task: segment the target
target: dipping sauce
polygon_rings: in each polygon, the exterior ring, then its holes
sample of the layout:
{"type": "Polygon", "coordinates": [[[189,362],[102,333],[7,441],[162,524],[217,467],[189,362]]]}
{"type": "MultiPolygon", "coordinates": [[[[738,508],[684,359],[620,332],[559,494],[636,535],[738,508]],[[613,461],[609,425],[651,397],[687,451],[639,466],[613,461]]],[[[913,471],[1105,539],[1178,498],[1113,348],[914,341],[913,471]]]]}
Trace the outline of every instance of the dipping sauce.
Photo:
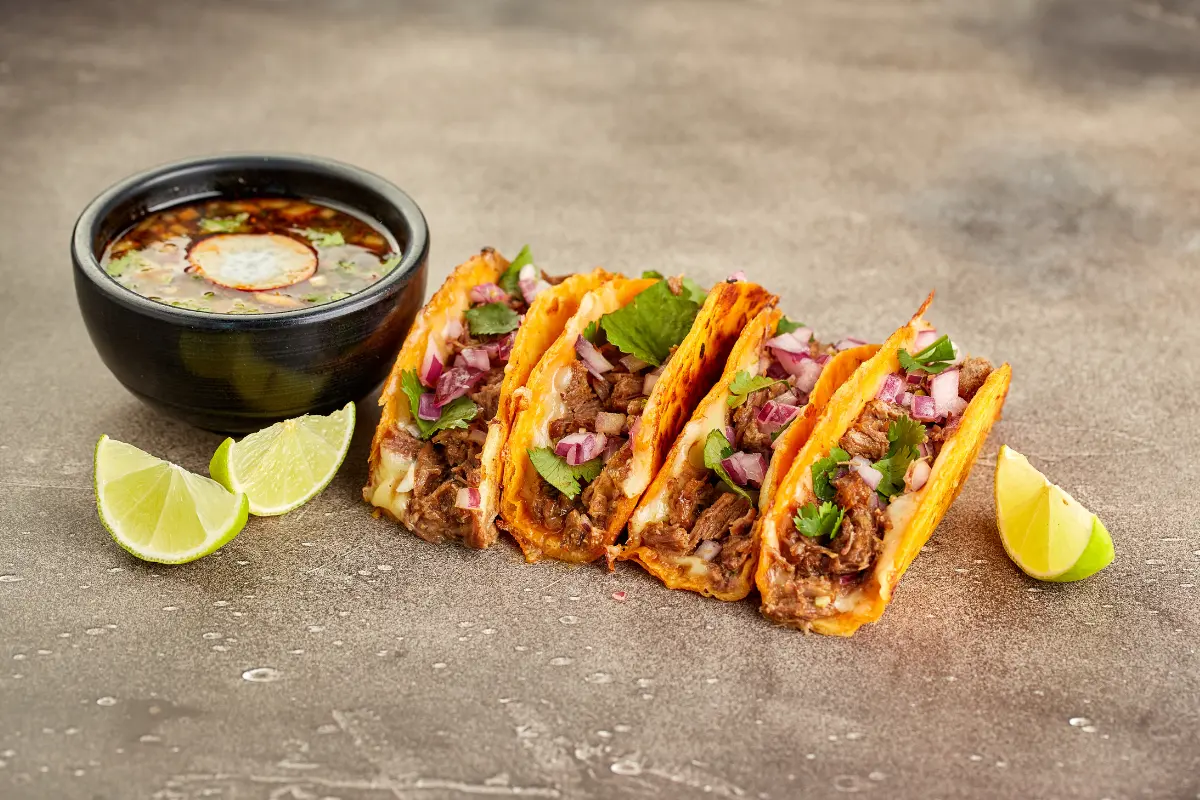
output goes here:
{"type": "Polygon", "coordinates": [[[343,299],[376,283],[398,265],[401,257],[390,238],[363,220],[344,211],[305,200],[286,198],[254,198],[237,200],[216,199],[178,206],[148,215],[110,244],[101,258],[101,267],[120,284],[148,299],[191,310],[235,314],[275,312],[307,308],[343,299]]]}

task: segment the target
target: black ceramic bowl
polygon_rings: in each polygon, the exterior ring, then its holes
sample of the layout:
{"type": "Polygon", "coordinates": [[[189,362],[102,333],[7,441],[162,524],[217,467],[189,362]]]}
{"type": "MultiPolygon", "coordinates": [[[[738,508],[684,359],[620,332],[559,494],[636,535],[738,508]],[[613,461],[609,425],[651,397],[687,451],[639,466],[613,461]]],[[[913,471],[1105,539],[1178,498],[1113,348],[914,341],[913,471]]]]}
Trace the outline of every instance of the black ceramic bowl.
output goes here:
{"type": "Polygon", "coordinates": [[[84,210],[73,231],[72,252],[77,300],[90,336],[106,366],[127,389],[160,411],[200,427],[223,432],[246,432],[304,413],[327,413],[367,394],[385,378],[424,296],[430,235],[423,214],[409,195],[371,173],[329,160],[289,155],[229,155],[185,161],[155,168],[129,178],[105,191],[84,210]],[[257,196],[292,196],[352,209],[371,219],[396,240],[403,260],[382,280],[345,299],[308,309],[249,315],[208,313],[173,307],[141,297],[105,273],[98,260],[108,243],[141,218],[166,207],[216,197],[246,198],[257,196]]]}

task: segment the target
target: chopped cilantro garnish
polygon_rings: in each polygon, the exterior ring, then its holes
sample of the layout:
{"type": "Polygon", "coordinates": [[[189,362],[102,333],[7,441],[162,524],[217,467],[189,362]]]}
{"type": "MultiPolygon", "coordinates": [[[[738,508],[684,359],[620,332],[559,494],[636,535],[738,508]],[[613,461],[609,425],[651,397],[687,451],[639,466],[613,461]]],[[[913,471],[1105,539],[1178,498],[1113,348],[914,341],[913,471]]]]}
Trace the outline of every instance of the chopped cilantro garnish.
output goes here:
{"type": "Polygon", "coordinates": [[[689,277],[683,277],[681,281],[683,292],[681,294],[699,305],[703,305],[708,293],[697,283],[689,277]]]}
{"type": "Polygon", "coordinates": [[[527,264],[533,264],[533,259],[529,246],[525,245],[514,259],[497,280],[498,285],[506,292],[511,295],[520,292],[519,279],[520,270],[527,264]]]}
{"type": "Polygon", "coordinates": [[[314,303],[320,303],[324,300],[324,296],[319,294],[310,294],[300,297],[305,302],[314,303]]]}
{"type": "Polygon", "coordinates": [[[350,297],[352,293],[348,292],[333,292],[329,297],[329,302],[333,302],[350,297]]]}
{"type": "Polygon", "coordinates": [[[469,326],[470,333],[474,336],[494,335],[507,333],[519,327],[520,323],[518,314],[504,303],[494,302],[468,309],[464,314],[469,326]]]}
{"type": "Polygon", "coordinates": [[[900,348],[898,355],[900,366],[906,371],[922,370],[932,374],[938,374],[950,366],[950,362],[955,356],[954,347],[947,335],[943,335],[928,346],[914,355],[910,355],[906,349],[900,348]]]}
{"type": "Polygon", "coordinates": [[[133,253],[127,253],[119,257],[112,259],[106,264],[104,268],[107,274],[113,277],[121,277],[133,266],[141,261],[140,257],[133,253]]]}
{"type": "Polygon", "coordinates": [[[804,323],[792,321],[788,317],[784,316],[778,321],[775,332],[776,336],[790,333],[800,328],[805,327],[804,323]]]}
{"type": "Polygon", "coordinates": [[[729,407],[738,407],[744,403],[750,393],[783,381],[779,379],[772,379],[765,376],[751,376],[746,370],[740,370],[735,376],[729,387],[730,394],[726,401],[729,407]]]}
{"type": "MultiPolygon", "coordinates": [[[[381,274],[385,275],[389,273],[397,267],[401,260],[401,256],[398,254],[391,254],[381,262],[381,274]]],[[[339,267],[348,262],[346,262],[339,262],[339,267]]],[[[353,269],[355,265],[351,263],[351,269],[353,269]]]]}
{"type": "Polygon", "coordinates": [[[819,506],[815,503],[810,503],[800,507],[793,521],[799,533],[806,537],[816,539],[827,536],[831,540],[836,537],[842,523],[845,511],[834,503],[826,501],[819,506]]]}
{"type": "Polygon", "coordinates": [[[660,280],[664,278],[663,274],[655,270],[647,270],[642,272],[641,279],[651,279],[660,280]]]}
{"type": "Polygon", "coordinates": [[[848,453],[839,447],[835,446],[830,449],[829,455],[814,462],[811,468],[814,494],[821,500],[830,501],[835,497],[835,491],[831,481],[832,474],[839,466],[851,461],[848,453]]]}
{"type": "Polygon", "coordinates": [[[552,447],[542,447],[540,448],[528,448],[528,454],[532,464],[541,476],[569,499],[574,499],[581,491],[580,480],[590,482],[596,479],[603,468],[602,458],[598,457],[577,466],[571,466],[562,458],[555,454],[552,447]]]}
{"type": "Polygon", "coordinates": [[[243,212],[230,217],[226,217],[204,218],[200,220],[199,226],[201,233],[234,233],[239,232],[249,217],[248,212],[243,212]]]}
{"type": "Polygon", "coordinates": [[[678,296],[672,293],[666,281],[662,279],[638,295],[627,305],[602,317],[601,322],[609,342],[625,353],[657,366],[665,362],[674,347],[678,346],[688,333],[701,305],[689,297],[686,291],[678,296]]]}
{"type": "MultiPolygon", "coordinates": [[[[337,262],[337,268],[346,272],[354,272],[359,267],[356,263],[350,260],[342,259],[337,262]]],[[[384,266],[386,269],[387,262],[385,260],[384,266]]]]}
{"type": "Polygon", "coordinates": [[[313,229],[305,229],[300,232],[315,245],[321,247],[329,247],[340,246],[345,244],[344,236],[340,231],[326,232],[313,229]]]}
{"type": "Polygon", "coordinates": [[[425,391],[415,370],[404,370],[401,375],[401,387],[409,400],[413,423],[418,427],[422,439],[427,439],[439,430],[455,428],[466,428],[471,420],[477,415],[479,408],[470,398],[464,395],[441,407],[439,419],[432,421],[424,420],[419,417],[418,413],[420,398],[425,391]]]}
{"type": "Polygon", "coordinates": [[[747,491],[734,483],[720,462],[732,454],[733,450],[724,432],[713,428],[706,439],[703,453],[705,466],[714,471],[730,490],[753,503],[753,500],[747,491]]]}
{"type": "Polygon", "coordinates": [[[904,491],[904,477],[910,463],[919,457],[918,447],[926,438],[926,429],[922,424],[906,415],[902,415],[890,423],[888,430],[889,449],[886,456],[872,465],[876,470],[881,472],[883,477],[875,490],[884,498],[888,499],[904,491]]]}

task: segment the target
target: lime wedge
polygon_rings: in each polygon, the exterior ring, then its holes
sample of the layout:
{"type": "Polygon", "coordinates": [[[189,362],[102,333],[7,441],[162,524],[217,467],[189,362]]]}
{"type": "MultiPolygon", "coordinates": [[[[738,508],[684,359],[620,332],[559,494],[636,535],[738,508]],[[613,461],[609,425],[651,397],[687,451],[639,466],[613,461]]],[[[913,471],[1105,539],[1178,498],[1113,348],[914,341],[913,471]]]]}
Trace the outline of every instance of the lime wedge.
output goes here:
{"type": "Polygon", "coordinates": [[[301,506],[322,491],[332,479],[346,456],[355,427],[355,406],[352,402],[328,416],[307,415],[281,422],[245,437],[239,443],[230,438],[222,443],[210,462],[210,475],[230,491],[244,493],[249,497],[249,513],[259,516],[281,515],[301,506]]]}
{"type": "Polygon", "coordinates": [[[248,503],[245,494],[232,494],[214,480],[188,472],[178,466],[152,456],[128,444],[113,440],[106,435],[97,442],[94,463],[94,481],[98,512],[101,521],[116,542],[127,551],[143,560],[172,564],[185,563],[210,554],[235,537],[247,523],[248,503]]]}
{"type": "Polygon", "coordinates": [[[1009,556],[1027,575],[1042,580],[1060,582],[1080,580],[1096,573],[1113,561],[1114,549],[1110,535],[1100,520],[1060,487],[1051,483],[1022,455],[1004,445],[1000,450],[995,471],[995,493],[997,522],[1003,544],[1009,556]]]}

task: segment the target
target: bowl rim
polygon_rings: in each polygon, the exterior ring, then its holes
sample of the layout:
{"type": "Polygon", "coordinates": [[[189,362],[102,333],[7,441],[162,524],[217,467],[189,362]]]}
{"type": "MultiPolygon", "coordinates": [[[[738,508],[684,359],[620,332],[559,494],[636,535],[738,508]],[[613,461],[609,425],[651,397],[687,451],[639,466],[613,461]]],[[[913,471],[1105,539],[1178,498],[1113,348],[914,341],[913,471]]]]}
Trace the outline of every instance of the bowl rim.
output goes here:
{"type": "MultiPolygon", "coordinates": [[[[187,158],[153,166],[114,183],[88,203],[74,224],[71,243],[72,259],[77,268],[100,292],[127,309],[165,321],[217,329],[254,329],[274,327],[282,322],[317,323],[369,307],[383,294],[404,281],[427,257],[429,246],[428,225],[423,213],[412,197],[395,185],[376,174],[341,161],[306,154],[275,152],[239,152],[187,158]],[[99,225],[121,202],[147,184],[180,173],[193,173],[198,170],[238,171],[265,167],[285,170],[289,167],[323,171],[328,177],[358,184],[396,208],[409,226],[408,243],[402,247],[400,263],[382,279],[349,297],[314,307],[247,314],[231,314],[180,308],[148,299],[119,283],[103,270],[91,245],[99,225]]],[[[190,202],[182,197],[177,204],[190,202]]],[[[384,224],[372,217],[376,225],[384,224]]]]}

